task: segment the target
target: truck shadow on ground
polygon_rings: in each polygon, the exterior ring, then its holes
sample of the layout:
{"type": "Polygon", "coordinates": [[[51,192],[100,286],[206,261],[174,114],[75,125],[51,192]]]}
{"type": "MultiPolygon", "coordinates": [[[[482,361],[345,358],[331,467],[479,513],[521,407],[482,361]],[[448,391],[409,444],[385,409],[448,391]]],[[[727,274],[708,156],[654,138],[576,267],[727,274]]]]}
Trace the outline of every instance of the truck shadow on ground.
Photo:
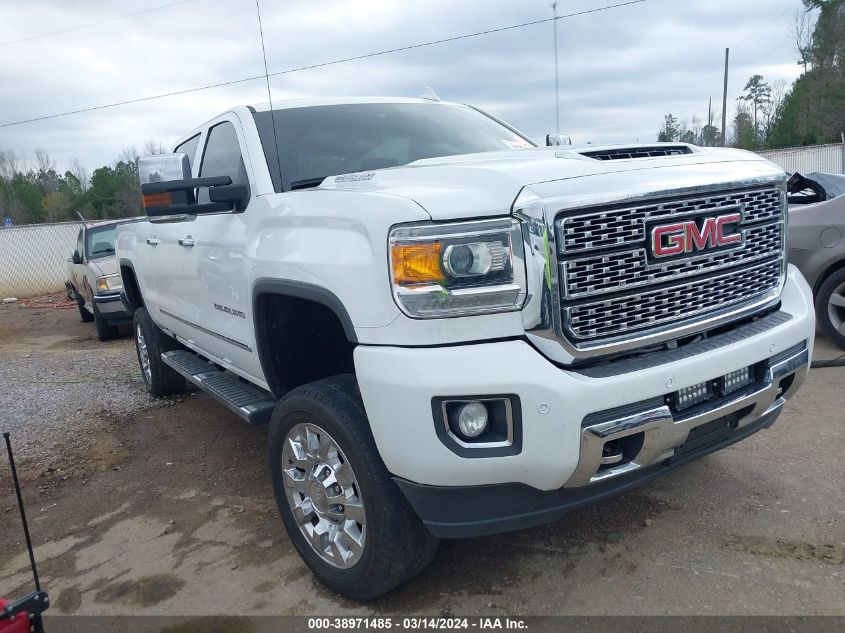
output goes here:
{"type": "MultiPolygon", "coordinates": [[[[53,588],[58,613],[123,612],[146,609],[180,612],[177,606],[189,594],[193,605],[220,605],[217,594],[234,586],[249,599],[238,603],[247,612],[313,613],[317,611],[424,612],[444,595],[484,596],[492,611],[510,586],[531,584],[554,568],[563,580],[581,557],[600,555],[610,570],[622,556],[615,546],[625,536],[645,528],[657,515],[676,509],[671,503],[637,492],[576,511],[563,521],[522,532],[460,541],[444,541],[432,565],[409,584],[366,606],[344,600],[318,584],[298,557],[280,524],[266,475],[264,429],[244,426],[201,394],[128,419],[102,418],[96,460],[91,453],[58,455],[48,468],[32,463],[24,464],[25,476],[38,491],[33,501],[33,525],[44,584],[53,588]]],[[[22,554],[0,563],[3,591],[14,594],[28,587],[26,556],[22,554]]]]}
{"type": "MultiPolygon", "coordinates": [[[[619,584],[642,572],[640,565],[654,562],[655,553],[643,553],[636,543],[640,533],[651,528],[663,539],[667,534],[653,523],[670,524],[683,515],[685,508],[653,484],[575,511],[556,523],[519,532],[474,539],[443,542],[433,563],[410,583],[371,603],[358,604],[339,597],[316,581],[297,555],[278,518],[265,468],[266,430],[242,424],[203,395],[190,396],[129,419],[107,417],[100,420],[98,454],[58,454],[49,468],[31,462],[22,464],[32,507],[32,523],[44,584],[54,594],[57,613],[157,613],[360,614],[467,614],[514,614],[527,605],[525,596],[541,591],[548,595],[529,608],[551,612],[575,593],[602,582],[619,584]]],[[[842,549],[830,544],[787,543],[722,533],[721,547],[744,553],[842,565],[842,549]]],[[[730,479],[730,470],[714,473],[712,458],[678,470],[673,485],[684,487],[701,486],[705,476],[717,476],[739,505],[755,496],[773,494],[759,485],[730,479]]],[[[16,535],[0,535],[0,551],[21,553],[0,561],[0,594],[16,595],[28,589],[27,559],[16,535]]],[[[11,498],[5,498],[5,509],[11,512],[11,498]]]]}

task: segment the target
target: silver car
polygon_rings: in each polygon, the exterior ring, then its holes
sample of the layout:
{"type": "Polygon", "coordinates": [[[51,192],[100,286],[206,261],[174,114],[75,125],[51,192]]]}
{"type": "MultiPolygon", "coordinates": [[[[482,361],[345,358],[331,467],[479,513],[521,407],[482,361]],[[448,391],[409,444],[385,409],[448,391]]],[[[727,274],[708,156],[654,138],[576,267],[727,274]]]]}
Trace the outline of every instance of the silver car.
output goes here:
{"type": "Polygon", "coordinates": [[[120,326],[131,323],[132,315],[122,303],[120,293],[122,289],[121,278],[115,252],[114,242],[117,226],[131,220],[118,220],[92,223],[85,223],[78,233],[75,249],[68,261],[68,279],[66,286],[70,297],[76,300],[82,320],[86,322],[94,321],[99,341],[112,340],[119,335],[120,326]]]}
{"type": "Polygon", "coordinates": [[[845,350],[845,175],[816,173],[805,176],[795,173],[789,181],[789,211],[788,256],[790,262],[799,268],[814,291],[817,319],[825,335],[845,350]]]}

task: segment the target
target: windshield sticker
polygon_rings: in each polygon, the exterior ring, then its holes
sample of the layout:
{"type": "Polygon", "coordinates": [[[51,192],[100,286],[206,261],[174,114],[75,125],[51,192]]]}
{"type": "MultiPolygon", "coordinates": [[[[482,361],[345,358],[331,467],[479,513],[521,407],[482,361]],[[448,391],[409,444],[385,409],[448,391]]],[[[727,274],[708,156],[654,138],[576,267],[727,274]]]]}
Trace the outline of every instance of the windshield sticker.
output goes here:
{"type": "Polygon", "coordinates": [[[502,139],[501,142],[507,147],[512,150],[529,148],[532,146],[527,141],[523,139],[509,140],[502,139]]]}
{"type": "Polygon", "coordinates": [[[355,173],[340,175],[335,177],[335,183],[354,182],[365,182],[373,180],[375,176],[375,172],[364,172],[360,173],[355,173]]]}

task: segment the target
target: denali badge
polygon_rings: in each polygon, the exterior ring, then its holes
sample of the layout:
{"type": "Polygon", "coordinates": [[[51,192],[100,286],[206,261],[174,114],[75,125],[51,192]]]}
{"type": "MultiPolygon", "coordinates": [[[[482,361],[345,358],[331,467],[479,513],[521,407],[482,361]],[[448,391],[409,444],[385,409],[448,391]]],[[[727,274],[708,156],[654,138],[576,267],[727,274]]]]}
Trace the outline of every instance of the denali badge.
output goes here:
{"type": "Polygon", "coordinates": [[[215,309],[224,313],[245,319],[246,317],[244,312],[230,307],[215,303],[213,303],[215,309]]]}
{"type": "Polygon", "coordinates": [[[653,255],[659,258],[692,253],[741,243],[743,239],[742,233],[738,231],[737,225],[741,222],[742,216],[740,212],[725,215],[659,226],[653,228],[651,246],[653,255]]]}

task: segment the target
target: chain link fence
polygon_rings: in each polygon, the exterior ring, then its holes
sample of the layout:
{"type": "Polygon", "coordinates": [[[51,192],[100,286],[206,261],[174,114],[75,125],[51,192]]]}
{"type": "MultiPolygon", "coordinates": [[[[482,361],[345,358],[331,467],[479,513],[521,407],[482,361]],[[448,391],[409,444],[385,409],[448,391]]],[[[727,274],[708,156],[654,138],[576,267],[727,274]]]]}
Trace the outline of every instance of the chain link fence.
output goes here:
{"type": "Polygon", "coordinates": [[[798,172],[804,174],[819,172],[837,174],[845,174],[845,144],[831,144],[825,145],[813,146],[764,151],[758,152],[761,156],[775,163],[789,173],[798,172]]]}
{"type": "Polygon", "coordinates": [[[66,223],[27,225],[0,229],[0,299],[9,297],[24,298],[37,296],[63,290],[67,275],[67,261],[74,250],[81,223],[70,222],[66,223]]]}

